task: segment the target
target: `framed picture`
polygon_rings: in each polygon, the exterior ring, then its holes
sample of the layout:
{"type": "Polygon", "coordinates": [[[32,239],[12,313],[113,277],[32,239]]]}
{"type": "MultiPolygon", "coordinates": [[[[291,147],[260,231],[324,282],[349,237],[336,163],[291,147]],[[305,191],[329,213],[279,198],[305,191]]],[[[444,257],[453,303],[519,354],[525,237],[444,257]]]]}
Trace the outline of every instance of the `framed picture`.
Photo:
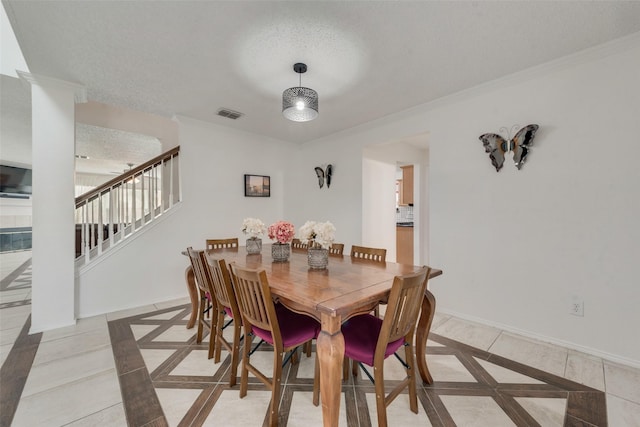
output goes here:
{"type": "Polygon", "coordinates": [[[270,176],[253,175],[245,174],[244,177],[244,193],[245,197],[270,197],[270,176]]]}

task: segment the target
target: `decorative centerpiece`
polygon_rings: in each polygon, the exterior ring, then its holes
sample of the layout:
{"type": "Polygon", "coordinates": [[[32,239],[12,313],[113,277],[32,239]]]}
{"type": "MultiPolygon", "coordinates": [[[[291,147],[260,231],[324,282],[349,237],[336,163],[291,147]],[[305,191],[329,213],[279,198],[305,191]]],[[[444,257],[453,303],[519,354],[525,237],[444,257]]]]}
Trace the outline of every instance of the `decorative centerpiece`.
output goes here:
{"type": "Polygon", "coordinates": [[[261,252],[262,246],[262,240],[258,237],[264,234],[267,230],[266,226],[260,219],[254,218],[245,218],[243,222],[242,230],[244,234],[248,235],[249,237],[246,241],[246,250],[248,254],[257,254],[261,252]]]}
{"type": "Polygon", "coordinates": [[[272,257],[274,262],[285,262],[289,260],[291,250],[290,243],[294,237],[295,233],[295,229],[292,223],[285,221],[279,221],[268,226],[268,235],[270,239],[277,240],[272,246],[272,257]]]}
{"type": "Polygon", "coordinates": [[[299,230],[299,237],[302,242],[308,244],[308,264],[311,269],[326,269],[328,264],[328,252],[335,239],[335,228],[331,222],[323,222],[307,221],[299,230]]]}

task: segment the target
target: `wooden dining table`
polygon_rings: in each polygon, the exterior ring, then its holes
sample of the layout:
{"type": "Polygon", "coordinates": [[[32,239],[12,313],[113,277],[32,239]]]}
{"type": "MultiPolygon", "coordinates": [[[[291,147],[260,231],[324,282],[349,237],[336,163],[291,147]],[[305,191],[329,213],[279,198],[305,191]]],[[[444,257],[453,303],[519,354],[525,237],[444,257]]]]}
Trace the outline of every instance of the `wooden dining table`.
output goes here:
{"type": "MultiPolygon", "coordinates": [[[[317,355],[320,367],[320,387],[324,426],[337,426],[338,422],[342,380],[342,367],[345,345],[341,329],[341,324],[352,316],[370,312],[379,304],[387,301],[394,277],[416,272],[423,267],[389,262],[381,263],[344,256],[330,256],[327,269],[317,271],[308,267],[307,250],[292,250],[289,262],[272,262],[271,245],[264,245],[261,254],[247,254],[245,247],[208,250],[208,255],[213,258],[223,258],[229,264],[234,263],[243,268],[265,269],[273,297],[278,301],[294,311],[312,316],[321,323],[321,331],[317,339],[317,355]]],[[[427,366],[425,350],[427,339],[435,311],[435,299],[432,293],[426,289],[416,332],[416,360],[422,380],[430,385],[433,381],[427,366]]],[[[199,306],[198,292],[193,274],[188,267],[185,275],[193,308],[191,318],[187,326],[192,328],[199,306]]],[[[431,269],[429,280],[442,274],[440,269],[431,269]]]]}

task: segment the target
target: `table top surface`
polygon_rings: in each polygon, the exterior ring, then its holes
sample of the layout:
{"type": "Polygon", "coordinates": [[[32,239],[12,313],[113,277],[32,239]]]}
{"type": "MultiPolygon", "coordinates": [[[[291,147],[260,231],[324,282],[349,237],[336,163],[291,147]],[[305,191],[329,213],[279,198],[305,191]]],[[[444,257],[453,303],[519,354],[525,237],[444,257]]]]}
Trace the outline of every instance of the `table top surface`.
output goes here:
{"type": "MultiPolygon", "coordinates": [[[[308,265],[307,251],[292,249],[289,262],[273,262],[271,255],[271,245],[263,245],[262,252],[258,254],[247,254],[245,247],[207,250],[208,255],[212,258],[224,258],[227,264],[236,263],[239,267],[259,270],[264,269],[267,275],[272,293],[275,297],[294,310],[305,312],[319,319],[321,313],[346,318],[356,314],[366,312],[387,298],[395,276],[410,274],[418,271],[423,267],[389,262],[381,263],[353,258],[349,256],[330,256],[327,269],[321,270],[310,269],[308,265]]],[[[443,271],[436,269],[431,269],[430,278],[437,277],[443,271]]]]}

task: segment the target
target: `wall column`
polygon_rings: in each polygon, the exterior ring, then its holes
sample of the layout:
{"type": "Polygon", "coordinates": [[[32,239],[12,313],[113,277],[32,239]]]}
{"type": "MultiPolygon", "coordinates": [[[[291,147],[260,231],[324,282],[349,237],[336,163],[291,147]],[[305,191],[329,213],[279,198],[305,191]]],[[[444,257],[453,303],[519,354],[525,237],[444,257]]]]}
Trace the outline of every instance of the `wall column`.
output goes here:
{"type": "Polygon", "coordinates": [[[20,77],[31,85],[32,103],[32,173],[33,184],[32,205],[33,236],[32,241],[32,305],[31,334],[74,324],[76,319],[75,306],[75,222],[74,218],[75,206],[74,184],[75,178],[75,102],[86,102],[85,86],[27,73],[19,72],[20,77]]]}

